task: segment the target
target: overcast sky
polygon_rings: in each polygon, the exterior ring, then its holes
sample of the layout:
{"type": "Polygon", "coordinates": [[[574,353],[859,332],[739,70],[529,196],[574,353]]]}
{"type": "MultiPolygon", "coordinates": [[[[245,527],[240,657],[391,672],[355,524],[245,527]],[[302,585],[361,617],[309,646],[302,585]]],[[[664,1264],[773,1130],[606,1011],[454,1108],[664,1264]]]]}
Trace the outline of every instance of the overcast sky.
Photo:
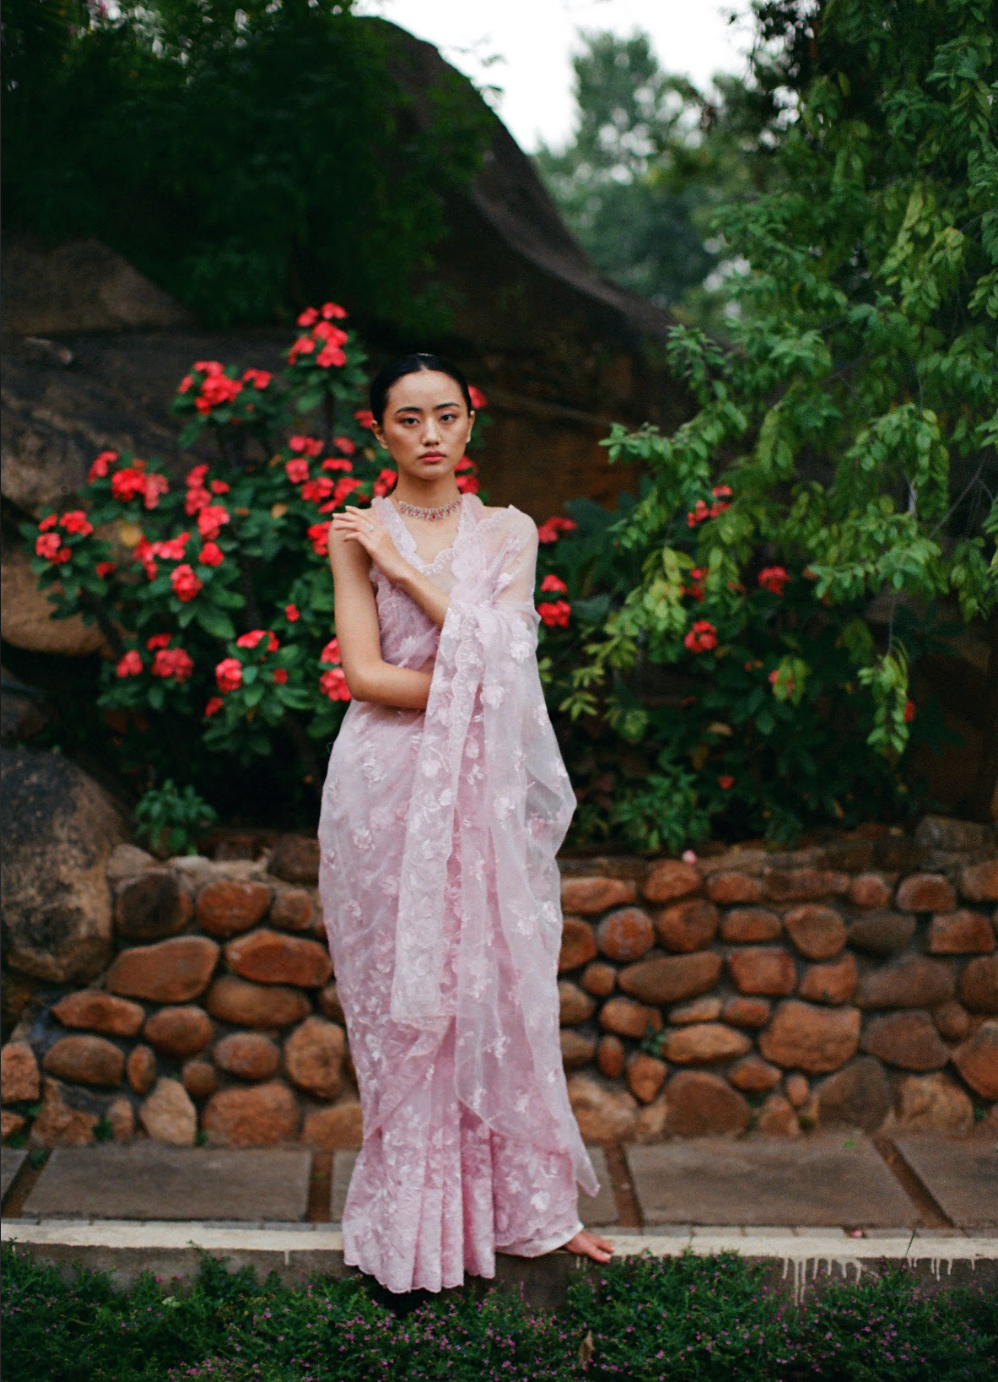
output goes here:
{"type": "Polygon", "coordinates": [[[571,56],[580,49],[580,29],[608,29],[626,37],[639,28],[649,33],[661,63],[669,71],[686,74],[703,89],[716,71],[744,74],[752,29],[749,0],[561,0],[356,0],[355,13],[381,15],[438,47],[445,58],[479,85],[495,85],[503,91],[491,102],[524,151],[534,152],[541,140],[555,147],[565,144],[573,127],[571,56]],[[733,25],[727,22],[732,12],[740,17],[733,25]]]}

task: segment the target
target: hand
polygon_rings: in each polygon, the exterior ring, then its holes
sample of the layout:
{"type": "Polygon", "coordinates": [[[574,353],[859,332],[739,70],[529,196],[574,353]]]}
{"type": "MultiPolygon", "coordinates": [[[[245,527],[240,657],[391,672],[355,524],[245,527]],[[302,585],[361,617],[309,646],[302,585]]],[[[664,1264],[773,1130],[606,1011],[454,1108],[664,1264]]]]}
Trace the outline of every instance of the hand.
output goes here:
{"type": "Polygon", "coordinates": [[[343,510],[333,515],[332,526],[347,541],[353,540],[359,543],[371,558],[394,583],[411,567],[400,554],[387,530],[371,518],[369,510],[346,505],[343,510]]]}

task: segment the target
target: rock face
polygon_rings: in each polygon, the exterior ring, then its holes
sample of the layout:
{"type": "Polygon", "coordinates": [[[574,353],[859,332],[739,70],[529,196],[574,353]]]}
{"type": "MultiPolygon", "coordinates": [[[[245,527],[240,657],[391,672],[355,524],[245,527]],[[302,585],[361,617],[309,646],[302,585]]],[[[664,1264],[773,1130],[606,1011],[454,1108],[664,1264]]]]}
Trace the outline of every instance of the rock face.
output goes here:
{"type": "Polygon", "coordinates": [[[125,838],[122,819],[106,793],[80,769],[59,755],[4,749],[2,753],[2,789],[0,811],[3,865],[0,886],[5,963],[11,968],[38,979],[59,983],[79,983],[95,978],[109,961],[112,945],[111,897],[105,870],[110,851],[125,838]]]}
{"type": "Polygon", "coordinates": [[[190,314],[119,255],[98,240],[88,239],[46,250],[23,238],[7,247],[3,299],[6,330],[33,336],[88,330],[105,331],[125,328],[182,326],[191,322],[190,314]]]}

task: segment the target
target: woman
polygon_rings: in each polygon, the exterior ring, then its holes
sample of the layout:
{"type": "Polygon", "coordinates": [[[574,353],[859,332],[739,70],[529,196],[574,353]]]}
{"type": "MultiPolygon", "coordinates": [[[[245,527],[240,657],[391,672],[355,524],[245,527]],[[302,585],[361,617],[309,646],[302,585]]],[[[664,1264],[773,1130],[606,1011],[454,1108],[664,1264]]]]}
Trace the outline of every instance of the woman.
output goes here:
{"type": "Polygon", "coordinates": [[[488,508],[454,481],[475,421],[468,385],[458,369],[434,356],[413,354],[382,371],[370,388],[375,437],[398,467],[397,487],[364,510],[349,505],[332,519],[329,543],[340,657],[352,700],[331,753],[319,827],[323,911],[363,1107],[364,1141],[351,1181],[343,1216],[344,1258],[396,1292],[457,1286],[466,1272],[494,1277],[496,1250],[533,1257],[560,1246],[605,1262],[613,1246],[581,1227],[576,1182],[594,1195],[599,1186],[570,1108],[560,1057],[556,973],[562,921],[556,855],[574,809],[574,798],[545,707],[536,666],[536,524],[516,507],[488,508]]]}

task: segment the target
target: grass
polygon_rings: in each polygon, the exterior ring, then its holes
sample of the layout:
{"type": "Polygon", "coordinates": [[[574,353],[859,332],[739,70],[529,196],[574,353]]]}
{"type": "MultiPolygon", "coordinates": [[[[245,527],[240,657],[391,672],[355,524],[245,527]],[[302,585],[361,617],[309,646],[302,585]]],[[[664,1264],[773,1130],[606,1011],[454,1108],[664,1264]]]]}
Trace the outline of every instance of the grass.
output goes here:
{"type": "Polygon", "coordinates": [[[576,1382],[688,1380],[792,1382],[805,1378],[866,1382],[884,1379],[984,1382],[998,1376],[998,1292],[962,1287],[926,1294],[903,1266],[806,1296],[800,1309],[761,1284],[762,1268],[733,1254],[626,1259],[573,1282],[565,1305],[556,1315],[534,1311],[517,1296],[501,1290],[431,1298],[406,1314],[382,1306],[366,1279],[316,1279],[303,1286],[283,1286],[274,1274],[261,1285],[248,1268],[231,1274],[223,1263],[203,1254],[196,1279],[164,1285],[147,1273],[127,1290],[118,1290],[108,1274],[79,1270],[68,1283],[60,1271],[8,1246],[3,1249],[3,1382],[398,1382],[576,1382]]]}

